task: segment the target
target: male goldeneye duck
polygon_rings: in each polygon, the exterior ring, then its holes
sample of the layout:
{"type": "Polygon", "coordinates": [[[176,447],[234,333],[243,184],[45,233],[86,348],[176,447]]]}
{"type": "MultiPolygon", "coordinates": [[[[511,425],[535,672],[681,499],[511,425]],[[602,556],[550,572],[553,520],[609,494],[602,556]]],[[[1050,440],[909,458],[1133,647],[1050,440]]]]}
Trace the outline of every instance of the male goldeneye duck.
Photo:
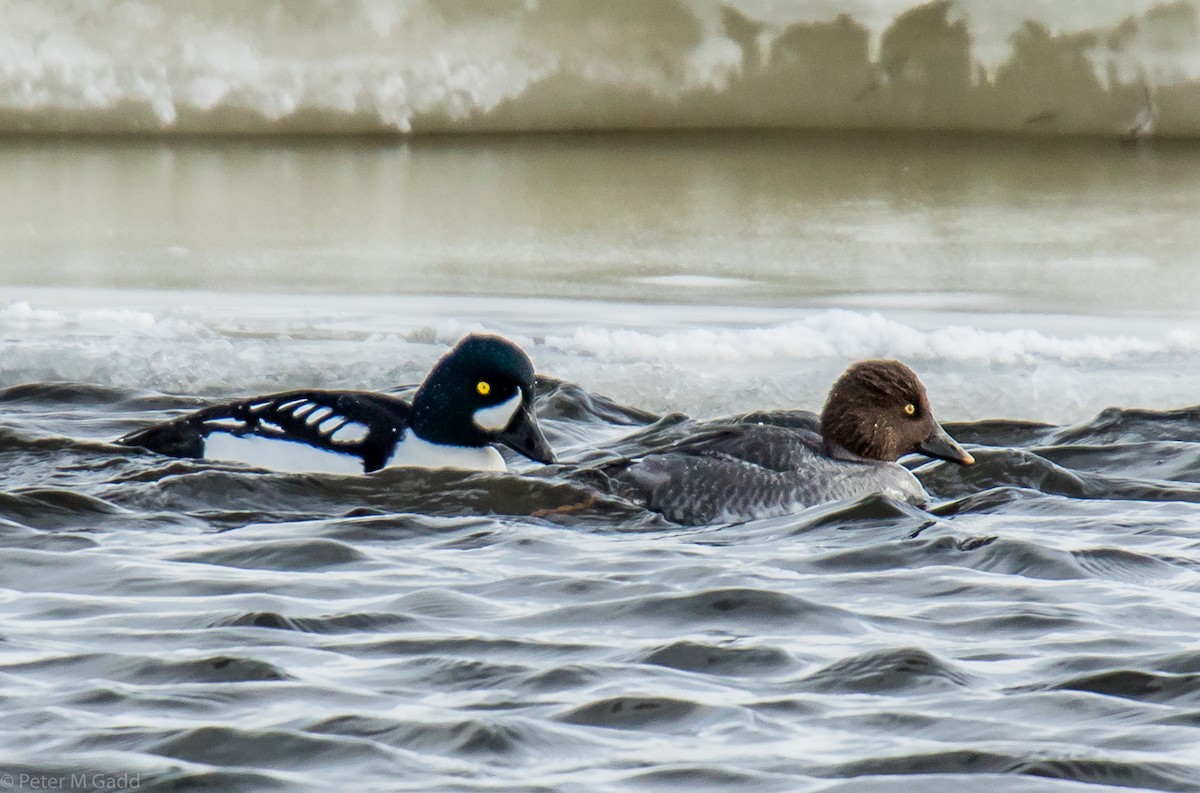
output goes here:
{"type": "Polygon", "coordinates": [[[906,454],[917,453],[967,466],[975,459],[951,438],[933,416],[926,391],[913,370],[898,361],[876,360],[855,363],[834,383],[820,417],[818,430],[759,424],[721,424],[639,459],[616,474],[622,492],[677,523],[702,524],[779,515],[819,503],[881,493],[922,506],[930,498],[915,476],[895,461],[906,454]]]}
{"type": "Polygon", "coordinates": [[[273,394],[206,408],[186,416],[125,435],[115,442],[172,456],[236,461],[270,469],[298,472],[362,473],[395,466],[505,471],[505,461],[493,444],[502,444],[535,461],[550,464],[555,457],[533,414],[534,368],[526,354],[515,344],[497,336],[472,334],[463,339],[434,365],[410,403],[396,397],[372,392],[310,390],[273,394]]]}

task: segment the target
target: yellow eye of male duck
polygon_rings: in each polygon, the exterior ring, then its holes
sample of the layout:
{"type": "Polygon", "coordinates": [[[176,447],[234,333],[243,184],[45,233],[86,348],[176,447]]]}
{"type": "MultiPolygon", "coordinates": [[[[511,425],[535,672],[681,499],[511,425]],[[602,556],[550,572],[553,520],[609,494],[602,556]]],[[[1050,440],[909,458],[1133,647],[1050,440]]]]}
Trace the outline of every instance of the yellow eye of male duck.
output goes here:
{"type": "Polygon", "coordinates": [[[904,406],[905,413],[911,416],[915,414],[916,409],[914,404],[909,403],[904,406]]]}
{"type": "Polygon", "coordinates": [[[476,386],[477,392],[481,395],[489,395],[491,388],[490,384],[486,381],[479,381],[476,386]]]}

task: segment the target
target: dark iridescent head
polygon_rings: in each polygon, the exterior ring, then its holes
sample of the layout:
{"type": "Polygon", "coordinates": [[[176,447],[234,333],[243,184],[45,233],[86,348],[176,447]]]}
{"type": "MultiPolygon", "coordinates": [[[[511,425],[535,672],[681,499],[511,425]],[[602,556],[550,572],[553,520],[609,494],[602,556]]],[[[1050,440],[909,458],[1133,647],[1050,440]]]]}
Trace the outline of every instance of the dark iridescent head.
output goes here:
{"type": "Polygon", "coordinates": [[[532,409],[534,393],[534,368],[528,357],[516,344],[494,335],[471,334],[464,338],[435,365],[414,397],[413,404],[412,429],[417,436],[434,443],[478,447],[498,442],[537,462],[552,463],[554,455],[537,422],[532,409]]]}
{"type": "Polygon", "coordinates": [[[916,374],[901,362],[889,360],[872,360],[854,363],[833,385],[821,415],[821,432],[826,443],[867,459],[892,462],[907,454],[917,453],[961,464],[971,464],[975,459],[951,438],[933,416],[925,389],[916,374]]]}

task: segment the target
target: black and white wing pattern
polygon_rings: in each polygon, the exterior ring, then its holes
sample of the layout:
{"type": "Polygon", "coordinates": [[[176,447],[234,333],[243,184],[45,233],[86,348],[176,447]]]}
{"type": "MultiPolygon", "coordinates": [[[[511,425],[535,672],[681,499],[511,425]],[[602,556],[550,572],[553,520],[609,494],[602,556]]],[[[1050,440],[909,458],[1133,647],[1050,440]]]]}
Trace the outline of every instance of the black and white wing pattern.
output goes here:
{"type": "Polygon", "coordinates": [[[239,437],[250,436],[303,443],[322,450],[360,457],[365,472],[377,470],[385,465],[407,426],[411,409],[403,400],[379,393],[340,391],[291,391],[206,408],[179,419],[140,430],[118,439],[118,444],[140,447],[175,457],[204,457],[205,439],[217,431],[239,437]]]}

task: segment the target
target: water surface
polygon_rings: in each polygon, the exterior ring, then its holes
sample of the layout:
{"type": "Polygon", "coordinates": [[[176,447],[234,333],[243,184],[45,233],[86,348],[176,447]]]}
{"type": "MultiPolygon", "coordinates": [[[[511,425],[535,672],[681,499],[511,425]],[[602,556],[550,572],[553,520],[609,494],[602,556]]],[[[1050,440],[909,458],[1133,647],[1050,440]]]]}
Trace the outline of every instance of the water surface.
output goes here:
{"type": "Polygon", "coordinates": [[[409,790],[1065,791],[1199,790],[1200,457],[1195,289],[1197,165],[1190,148],[936,138],[874,139],[755,134],[358,143],[10,142],[0,157],[0,548],[0,772],[42,778],[134,774],[141,790],[409,790]],[[928,512],[874,497],[736,525],[680,527],[585,485],[571,464],[648,444],[683,419],[820,406],[827,385],[852,359],[901,356],[923,376],[938,414],[980,461],[969,469],[910,461],[938,503],[928,512]],[[566,465],[552,470],[517,461],[512,476],[393,470],[362,477],[289,475],[140,454],[108,443],[123,431],[224,398],[298,387],[395,389],[410,385],[465,331],[500,331],[523,344],[545,376],[538,411],[566,465]]]}

